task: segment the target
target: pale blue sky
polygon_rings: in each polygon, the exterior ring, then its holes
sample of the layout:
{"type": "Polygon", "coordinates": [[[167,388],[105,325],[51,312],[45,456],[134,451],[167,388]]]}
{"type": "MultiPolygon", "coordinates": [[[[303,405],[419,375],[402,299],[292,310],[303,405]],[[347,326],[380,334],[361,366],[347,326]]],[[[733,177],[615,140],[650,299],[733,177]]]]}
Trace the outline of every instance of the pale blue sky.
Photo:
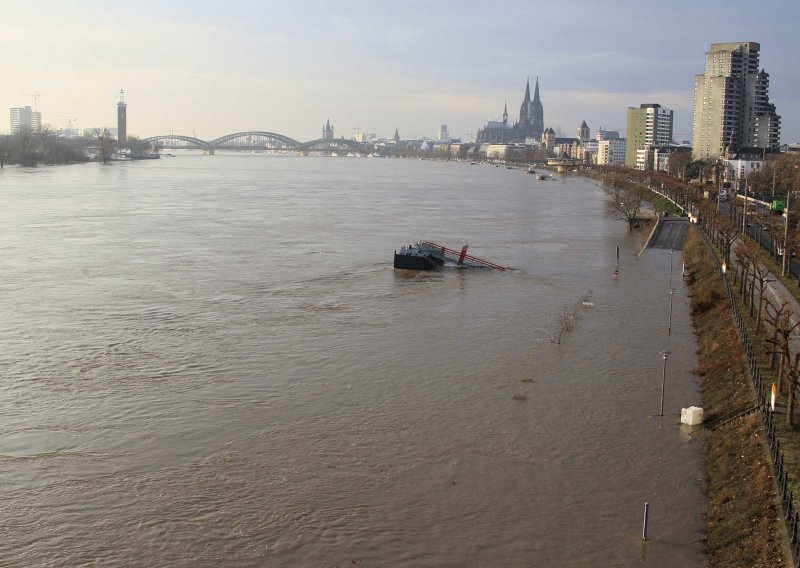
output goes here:
{"type": "Polygon", "coordinates": [[[783,120],[782,142],[800,142],[799,1],[731,1],[677,0],[660,4],[629,0],[539,2],[511,0],[504,2],[381,0],[328,2],[300,1],[102,1],[4,0],[0,52],[4,54],[0,87],[1,130],[8,130],[8,108],[33,104],[32,93],[41,93],[37,103],[44,122],[60,129],[72,118],[76,127],[115,126],[119,88],[125,88],[130,133],[143,137],[171,132],[208,138],[244,130],[270,130],[301,140],[319,138],[321,126],[329,117],[339,136],[351,137],[356,129],[389,137],[397,126],[402,137],[435,136],[437,125],[447,123],[452,135],[467,138],[489,119],[499,119],[506,101],[512,118],[517,117],[527,77],[539,77],[546,125],[572,133],[584,118],[594,132],[599,127],[625,129],[626,107],[652,101],[675,109],[675,139],[690,139],[694,74],[703,72],[704,54],[714,42],[753,41],[761,43],[761,64],[771,76],[770,96],[783,120]]]}

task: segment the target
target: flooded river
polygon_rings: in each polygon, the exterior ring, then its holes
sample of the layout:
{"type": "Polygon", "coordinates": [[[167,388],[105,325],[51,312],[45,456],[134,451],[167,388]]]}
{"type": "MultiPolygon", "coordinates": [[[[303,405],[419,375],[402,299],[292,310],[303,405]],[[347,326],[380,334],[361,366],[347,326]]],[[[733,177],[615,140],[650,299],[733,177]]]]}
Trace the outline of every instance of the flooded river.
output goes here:
{"type": "Polygon", "coordinates": [[[519,170],[428,161],[181,154],[156,161],[0,170],[0,388],[1,564],[12,566],[409,566],[698,566],[702,561],[703,511],[701,445],[679,423],[680,407],[700,405],[692,331],[678,252],[651,249],[636,258],[638,239],[608,211],[608,197],[594,182],[574,177],[542,182],[519,170]],[[392,251],[421,238],[433,240],[514,268],[508,271],[409,272],[392,269],[392,251]],[[641,540],[644,502],[650,502],[649,541],[641,540]],[[667,335],[670,286],[675,288],[671,335],[667,335]],[[658,416],[662,376],[666,376],[664,416],[658,416]],[[554,343],[566,314],[572,326],[554,343]]]}

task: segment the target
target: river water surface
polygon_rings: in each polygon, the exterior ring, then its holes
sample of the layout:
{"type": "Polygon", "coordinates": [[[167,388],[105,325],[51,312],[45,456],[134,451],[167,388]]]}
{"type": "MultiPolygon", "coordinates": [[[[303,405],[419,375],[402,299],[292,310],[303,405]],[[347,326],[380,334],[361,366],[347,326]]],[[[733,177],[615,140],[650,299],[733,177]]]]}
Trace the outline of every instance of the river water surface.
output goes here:
{"type": "Polygon", "coordinates": [[[677,251],[651,250],[636,258],[637,239],[608,212],[608,197],[590,180],[538,181],[516,169],[404,160],[181,155],[156,161],[0,170],[0,508],[0,564],[14,566],[431,566],[698,566],[704,558],[701,444],[678,424],[680,408],[701,403],[694,376],[694,342],[677,251]],[[392,269],[392,251],[423,237],[457,248],[469,241],[471,253],[514,268],[510,271],[409,272],[392,269]],[[576,315],[559,345],[551,341],[564,313],[576,315]],[[651,506],[648,542],[641,539],[644,502],[651,506]],[[667,335],[670,287],[676,288],[672,335],[667,335]],[[658,416],[663,369],[666,376],[665,416],[658,416]],[[574,307],[591,291],[592,307],[574,307]],[[660,351],[671,351],[665,368],[660,351]]]}

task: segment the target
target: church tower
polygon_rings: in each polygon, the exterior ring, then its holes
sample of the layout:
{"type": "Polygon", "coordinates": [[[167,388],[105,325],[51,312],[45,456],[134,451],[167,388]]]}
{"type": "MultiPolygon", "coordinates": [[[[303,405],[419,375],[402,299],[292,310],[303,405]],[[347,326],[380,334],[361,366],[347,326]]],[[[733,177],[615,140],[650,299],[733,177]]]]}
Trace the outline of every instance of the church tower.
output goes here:
{"type": "Polygon", "coordinates": [[[525,95],[520,109],[519,121],[518,123],[522,131],[522,135],[525,136],[528,134],[528,127],[530,123],[531,98],[530,91],[529,78],[526,83],[525,95]]]}
{"type": "Polygon", "coordinates": [[[544,132],[543,111],[539,91],[538,77],[537,76],[533,99],[531,99],[530,86],[529,78],[527,79],[524,99],[521,106],[519,122],[517,126],[518,130],[519,136],[523,141],[528,138],[539,140],[544,132]]]}
{"type": "Polygon", "coordinates": [[[505,103],[504,108],[503,119],[503,123],[504,125],[508,123],[508,118],[507,103],[505,103]]]}
{"type": "Polygon", "coordinates": [[[327,140],[332,140],[334,137],[334,132],[333,128],[330,123],[329,118],[326,123],[322,128],[322,139],[327,140]]]}
{"type": "Polygon", "coordinates": [[[531,114],[530,118],[531,128],[530,136],[538,140],[542,135],[544,131],[543,112],[543,107],[540,98],[538,76],[536,79],[533,101],[531,103],[531,114]]]}
{"type": "Polygon", "coordinates": [[[584,142],[590,140],[590,129],[584,119],[581,124],[577,130],[577,137],[580,142],[584,142]]]}

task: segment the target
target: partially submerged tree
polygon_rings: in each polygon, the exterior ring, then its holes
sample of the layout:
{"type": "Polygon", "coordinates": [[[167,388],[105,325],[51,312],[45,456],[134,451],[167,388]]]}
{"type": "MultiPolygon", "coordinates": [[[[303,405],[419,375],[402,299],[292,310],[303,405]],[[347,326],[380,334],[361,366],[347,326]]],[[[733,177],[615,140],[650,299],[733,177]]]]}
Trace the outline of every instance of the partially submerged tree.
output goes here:
{"type": "Polygon", "coordinates": [[[35,136],[33,130],[28,126],[21,126],[14,136],[15,147],[18,157],[18,162],[23,166],[37,166],[36,143],[35,136]]]}
{"type": "Polygon", "coordinates": [[[103,163],[109,162],[115,149],[116,141],[111,135],[108,128],[94,128],[98,141],[100,153],[100,157],[103,163]]]}
{"type": "Polygon", "coordinates": [[[612,206],[616,218],[626,221],[631,229],[639,217],[647,190],[644,186],[621,173],[616,173],[606,177],[604,181],[604,186],[613,194],[613,202],[612,206]]]}
{"type": "Polygon", "coordinates": [[[11,155],[13,143],[12,137],[9,135],[0,135],[0,168],[3,168],[6,162],[7,162],[11,155]]]}
{"type": "Polygon", "coordinates": [[[54,163],[53,157],[54,153],[54,147],[57,141],[55,132],[50,125],[44,125],[37,133],[38,140],[42,153],[42,158],[46,164],[50,164],[54,163]]]}

